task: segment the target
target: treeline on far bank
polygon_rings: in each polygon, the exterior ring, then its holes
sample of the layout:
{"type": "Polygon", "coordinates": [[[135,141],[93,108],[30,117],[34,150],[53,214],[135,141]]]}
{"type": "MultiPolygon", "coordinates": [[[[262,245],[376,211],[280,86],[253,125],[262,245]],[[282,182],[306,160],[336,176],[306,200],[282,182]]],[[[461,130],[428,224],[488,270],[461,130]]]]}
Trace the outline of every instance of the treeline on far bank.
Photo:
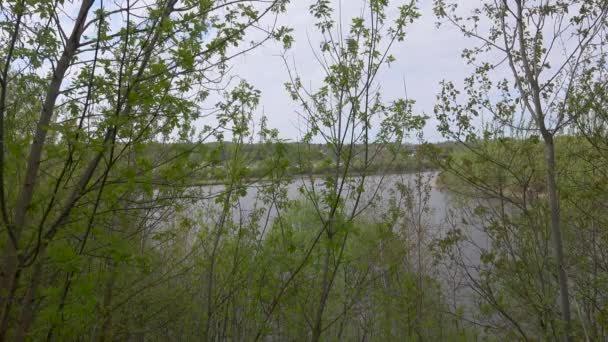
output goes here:
{"type": "MultiPolygon", "coordinates": [[[[136,168],[142,167],[160,157],[164,159],[172,156],[176,158],[181,155],[188,155],[189,165],[195,173],[190,179],[205,183],[221,183],[225,176],[223,165],[237,154],[244,159],[243,176],[253,179],[263,179],[268,177],[267,155],[282,155],[282,168],[284,176],[306,175],[321,176],[336,173],[336,164],[348,165],[348,170],[341,169],[354,177],[360,174],[410,173],[416,171],[437,169],[437,163],[433,160],[438,152],[444,158],[457,148],[456,144],[447,142],[419,145],[410,144],[372,145],[367,146],[367,162],[366,158],[366,147],[362,145],[355,145],[350,153],[344,152],[339,161],[333,148],[326,144],[308,144],[292,142],[254,143],[237,145],[231,142],[214,142],[201,144],[185,143],[148,143],[136,158],[136,168]],[[429,146],[433,147],[434,158],[428,155],[429,146]]],[[[273,173],[277,169],[272,167],[273,173]]]]}

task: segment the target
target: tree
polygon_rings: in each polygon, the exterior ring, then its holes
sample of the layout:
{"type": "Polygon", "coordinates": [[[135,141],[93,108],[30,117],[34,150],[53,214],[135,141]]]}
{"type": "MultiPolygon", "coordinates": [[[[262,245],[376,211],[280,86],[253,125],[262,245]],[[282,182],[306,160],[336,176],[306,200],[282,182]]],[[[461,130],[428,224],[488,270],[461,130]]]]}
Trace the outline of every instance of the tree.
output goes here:
{"type": "MultiPolygon", "coordinates": [[[[306,89],[300,76],[295,73],[295,68],[288,66],[291,81],[286,84],[287,90],[303,111],[302,116],[307,126],[303,141],[310,144],[314,138],[320,139],[329,147],[331,171],[320,190],[316,190],[313,181],[310,186],[304,185],[302,191],[314,204],[322,226],[309,248],[310,254],[323,237],[327,238],[322,277],[320,283],[321,293],[313,320],[311,341],[319,341],[323,329],[326,306],[342,260],[352,222],[366,205],[363,201],[362,195],[366,186],[366,175],[372,161],[392,142],[400,144],[410,131],[421,128],[424,119],[411,113],[411,101],[403,99],[396,100],[389,104],[383,104],[379,90],[375,90],[376,75],[381,68],[394,60],[390,53],[393,44],[404,39],[406,26],[418,17],[414,1],[401,6],[391,24],[387,18],[388,2],[372,1],[365,6],[363,14],[352,19],[349,31],[345,34],[336,22],[342,18],[335,19],[329,1],[316,1],[310,8],[311,14],[318,20],[316,24],[322,35],[317,59],[325,74],[322,87],[315,91],[306,89]],[[351,168],[360,163],[359,179],[349,179],[351,168]],[[375,119],[380,121],[380,129],[375,138],[370,130],[375,119]],[[336,241],[337,234],[343,231],[344,235],[336,241]],[[364,151],[356,151],[357,144],[361,146],[364,151]]],[[[306,255],[302,263],[306,262],[310,255],[306,255]]]]}
{"type": "MultiPolygon", "coordinates": [[[[270,39],[278,39],[290,44],[287,28],[271,27],[263,38],[246,47],[236,49],[263,16],[284,11],[286,1],[204,1],[200,2],[167,0],[144,3],[129,0],[118,3],[83,1],[78,8],[51,1],[29,2],[18,0],[3,3],[0,7],[2,23],[0,63],[0,203],[3,229],[0,283],[0,339],[24,340],[29,333],[41,298],[38,289],[54,275],[48,272],[49,253],[57,246],[59,237],[70,231],[74,232],[82,253],[93,229],[107,216],[103,212],[121,210],[112,204],[114,200],[131,202],[143,200],[144,195],[125,196],[132,188],[123,184],[143,184],[150,192],[148,198],[162,206],[167,204],[154,195],[153,187],[184,189],[187,185],[184,179],[190,170],[178,169],[175,155],[163,160],[149,158],[141,154],[143,144],[170,138],[204,140],[214,129],[208,126],[198,138],[193,136],[192,124],[201,114],[201,105],[215,85],[221,84],[228,60],[270,39]]],[[[66,283],[67,289],[75,271],[69,271],[66,283]]],[[[147,210],[128,205],[131,210],[147,210]]]]}
{"type": "MultiPolygon", "coordinates": [[[[445,20],[458,28],[467,36],[479,40],[480,46],[464,50],[463,55],[470,65],[475,66],[475,74],[464,81],[467,98],[464,105],[457,104],[459,92],[452,83],[445,83],[435,111],[441,121],[440,130],[448,136],[465,141],[469,145],[484,138],[519,137],[537,134],[541,137],[544,145],[547,203],[549,208],[553,252],[560,293],[559,299],[563,324],[563,335],[572,340],[574,334],[571,322],[571,302],[567,269],[568,265],[564,252],[563,227],[560,211],[556,155],[556,138],[573,122],[567,106],[573,94],[578,78],[586,71],[584,60],[593,46],[598,43],[605,23],[607,4],[603,1],[550,1],[544,2],[519,0],[511,1],[487,1],[465,18],[459,14],[456,2],[435,1],[435,12],[439,19],[445,20]],[[480,116],[489,115],[490,122],[479,135],[474,131],[480,116]],[[511,75],[497,82],[493,78],[501,78],[504,72],[511,75]],[[570,36],[574,37],[573,41],[567,40],[570,36]]],[[[493,160],[492,156],[486,154],[487,160],[493,160]]]]}

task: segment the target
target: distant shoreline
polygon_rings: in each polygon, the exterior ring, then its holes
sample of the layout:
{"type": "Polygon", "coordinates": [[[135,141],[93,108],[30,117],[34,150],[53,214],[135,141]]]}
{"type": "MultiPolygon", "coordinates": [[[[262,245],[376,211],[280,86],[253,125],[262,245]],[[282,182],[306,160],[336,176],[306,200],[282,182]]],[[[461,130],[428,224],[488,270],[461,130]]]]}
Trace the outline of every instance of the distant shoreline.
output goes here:
{"type": "MultiPolygon", "coordinates": [[[[399,173],[396,169],[391,171],[381,172],[373,172],[365,173],[365,177],[372,176],[380,176],[403,175],[415,175],[418,171],[407,170],[399,173]]],[[[329,176],[335,176],[331,173],[314,173],[312,174],[298,173],[284,176],[284,179],[291,178],[292,180],[295,178],[307,178],[320,179],[329,176]]],[[[215,180],[206,180],[198,183],[190,185],[189,187],[197,187],[212,186],[229,185],[229,182],[223,182],[215,180]]],[[[268,177],[250,177],[245,179],[245,183],[254,184],[272,180],[268,177]]],[[[440,170],[436,168],[427,168],[420,171],[422,173],[435,172],[440,170]]],[[[362,177],[362,174],[353,173],[349,173],[346,178],[351,178],[362,177]]],[[[436,176],[432,181],[432,187],[436,186],[436,176]]]]}

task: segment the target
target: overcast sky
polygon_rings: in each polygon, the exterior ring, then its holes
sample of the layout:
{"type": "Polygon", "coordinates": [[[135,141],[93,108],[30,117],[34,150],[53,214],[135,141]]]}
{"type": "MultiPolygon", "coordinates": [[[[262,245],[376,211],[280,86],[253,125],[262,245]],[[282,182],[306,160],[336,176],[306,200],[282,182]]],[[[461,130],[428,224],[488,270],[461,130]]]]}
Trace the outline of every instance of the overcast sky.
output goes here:
{"type": "MultiPolygon", "coordinates": [[[[456,29],[447,25],[436,28],[436,19],[432,11],[432,0],[422,0],[419,4],[419,9],[422,16],[408,28],[405,41],[394,46],[392,53],[398,60],[383,71],[377,79],[382,88],[383,98],[388,101],[404,96],[404,81],[407,88],[408,97],[416,101],[415,111],[432,116],[435,97],[439,90],[439,82],[443,79],[459,82],[471,72],[460,57],[463,48],[469,46],[474,42],[466,38],[456,29]]],[[[279,129],[282,137],[297,140],[300,136],[298,127],[297,104],[290,99],[284,88],[284,83],[288,80],[287,71],[280,56],[282,49],[278,44],[270,43],[235,60],[233,72],[251,83],[263,93],[259,112],[268,116],[271,127],[279,129]]],[[[279,23],[293,28],[295,40],[293,47],[287,53],[288,59],[293,62],[305,82],[318,82],[323,76],[322,70],[312,55],[309,41],[318,41],[319,34],[314,25],[314,18],[307,12],[312,0],[292,0],[287,13],[282,15],[279,23]]],[[[344,18],[359,13],[362,1],[358,0],[340,0],[344,18]]],[[[441,140],[441,136],[436,132],[435,122],[431,120],[423,132],[428,140],[441,140]]],[[[404,2],[391,1],[395,6],[404,2]]],[[[467,5],[474,5],[475,1],[470,1],[467,5]]]]}

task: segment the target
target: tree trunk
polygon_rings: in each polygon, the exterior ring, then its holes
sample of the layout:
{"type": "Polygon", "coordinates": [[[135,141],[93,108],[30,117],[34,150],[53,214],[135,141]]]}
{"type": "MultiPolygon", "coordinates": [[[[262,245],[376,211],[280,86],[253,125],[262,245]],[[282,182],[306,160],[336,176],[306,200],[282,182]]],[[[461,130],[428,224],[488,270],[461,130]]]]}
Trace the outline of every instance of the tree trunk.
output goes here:
{"type": "Polygon", "coordinates": [[[33,272],[26,294],[22,302],[22,311],[19,320],[19,325],[15,335],[14,341],[22,342],[26,340],[27,335],[35,317],[34,313],[35,309],[36,291],[39,285],[42,274],[42,262],[38,262],[35,266],[33,272]]]}
{"type": "Polygon", "coordinates": [[[565,341],[572,341],[573,339],[571,328],[571,318],[569,297],[568,280],[565,270],[564,254],[563,249],[563,242],[560,225],[560,212],[557,191],[556,173],[555,150],[553,136],[548,134],[544,135],[545,145],[545,149],[547,164],[547,188],[551,221],[551,228],[554,254],[558,273],[558,280],[560,291],[561,314],[564,325],[565,341]]]}
{"type": "Polygon", "coordinates": [[[4,251],[4,256],[2,262],[2,268],[0,268],[0,341],[4,341],[8,330],[12,303],[16,300],[15,295],[20,273],[18,269],[18,260],[17,251],[14,247],[13,244],[8,241],[4,251]]]}
{"type": "Polygon", "coordinates": [[[18,246],[20,234],[23,230],[26,223],[26,215],[32,199],[40,165],[43,147],[45,143],[48,126],[52,118],[57,97],[66,73],[77,50],[83,30],[88,12],[95,0],[87,0],[82,2],[74,27],[55,69],[45,98],[28,158],[24,181],[16,203],[14,224],[7,228],[12,235],[13,243],[7,243],[3,250],[2,265],[0,276],[0,342],[5,339],[9,324],[9,318],[12,304],[15,300],[14,294],[18,285],[19,273],[18,246]]]}
{"type": "Polygon", "coordinates": [[[330,287],[329,274],[330,251],[329,246],[326,250],[326,252],[323,273],[323,284],[320,303],[317,311],[311,341],[315,342],[319,341],[321,335],[322,329],[322,319],[325,308],[327,298],[329,294],[330,287]]]}

